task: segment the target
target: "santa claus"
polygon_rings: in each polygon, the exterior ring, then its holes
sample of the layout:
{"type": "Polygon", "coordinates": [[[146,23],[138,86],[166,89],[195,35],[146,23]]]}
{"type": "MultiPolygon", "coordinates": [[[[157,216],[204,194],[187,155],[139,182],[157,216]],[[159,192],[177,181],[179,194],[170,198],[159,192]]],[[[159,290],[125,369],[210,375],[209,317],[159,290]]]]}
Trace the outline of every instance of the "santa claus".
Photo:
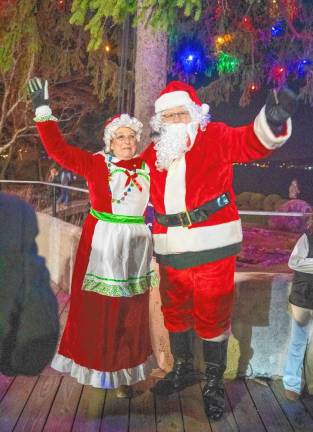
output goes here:
{"type": "Polygon", "coordinates": [[[234,278],[236,254],[239,252],[242,240],[242,228],[235,202],[235,196],[232,185],[233,173],[233,163],[250,161],[269,156],[272,150],[281,147],[291,135],[291,116],[295,109],[296,96],[287,89],[271,93],[265,106],[257,116],[254,122],[242,127],[231,127],[225,124],[210,121],[209,106],[201,103],[193,87],[178,81],[172,81],[161,93],[155,104],[155,114],[151,122],[154,133],[154,140],[141,155],[150,167],[151,183],[151,198],[155,211],[155,219],[153,229],[155,255],[160,267],[160,289],[165,325],[169,331],[171,352],[174,358],[174,368],[153,387],[152,391],[158,394],[170,394],[194,383],[192,330],[203,340],[206,382],[203,388],[203,395],[206,413],[209,419],[220,419],[224,410],[224,396],[223,375],[226,368],[228,338],[230,334],[231,315],[234,299],[234,278]]]}

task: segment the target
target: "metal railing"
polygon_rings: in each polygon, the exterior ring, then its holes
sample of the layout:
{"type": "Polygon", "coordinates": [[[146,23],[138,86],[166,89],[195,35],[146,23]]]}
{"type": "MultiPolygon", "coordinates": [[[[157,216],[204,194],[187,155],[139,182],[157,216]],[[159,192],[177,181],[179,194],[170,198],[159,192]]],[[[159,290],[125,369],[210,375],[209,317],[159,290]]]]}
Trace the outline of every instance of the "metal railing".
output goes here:
{"type": "MultiPolygon", "coordinates": [[[[53,190],[53,200],[52,205],[53,209],[53,216],[56,216],[56,210],[57,196],[56,191],[59,187],[59,189],[64,189],[68,190],[81,192],[85,193],[89,193],[88,189],[71,186],[67,186],[56,183],[52,183],[43,181],[37,181],[31,180],[33,181],[21,180],[0,180],[0,183],[5,184],[25,184],[36,185],[34,184],[50,186],[53,190]]],[[[310,213],[294,212],[288,212],[270,211],[248,210],[239,210],[239,215],[270,216],[274,216],[297,217],[302,217],[307,215],[310,213]]]]}
{"type": "MultiPolygon", "coordinates": [[[[54,217],[58,217],[64,220],[64,212],[68,218],[74,210],[75,203],[81,202],[81,207],[85,201],[87,208],[88,198],[88,189],[74,186],[67,186],[56,183],[52,183],[43,181],[13,180],[0,180],[0,189],[5,192],[16,194],[32,205],[36,211],[42,211],[50,214],[54,217]],[[62,203],[61,197],[67,197],[67,202],[62,203]],[[68,193],[62,195],[62,191],[68,191],[68,193]],[[79,201],[79,196],[83,198],[79,201]]],[[[86,209],[85,214],[88,209],[86,209]]]]}
{"type": "MultiPolygon", "coordinates": [[[[287,263],[291,252],[297,240],[305,229],[306,218],[309,213],[298,212],[247,210],[239,210],[244,233],[242,249],[237,260],[237,268],[242,269],[264,270],[268,268],[288,270],[287,263]]],[[[0,180],[0,186],[1,190],[16,194],[31,204],[36,211],[47,213],[53,216],[75,225],[81,226],[89,210],[89,202],[88,191],[85,187],[73,186],[64,186],[60,184],[41,181],[14,180],[0,180]],[[68,202],[62,203],[61,196],[62,189],[69,191],[68,202]]],[[[153,219],[153,209],[150,205],[147,212],[146,220],[149,226],[153,219]]]]}

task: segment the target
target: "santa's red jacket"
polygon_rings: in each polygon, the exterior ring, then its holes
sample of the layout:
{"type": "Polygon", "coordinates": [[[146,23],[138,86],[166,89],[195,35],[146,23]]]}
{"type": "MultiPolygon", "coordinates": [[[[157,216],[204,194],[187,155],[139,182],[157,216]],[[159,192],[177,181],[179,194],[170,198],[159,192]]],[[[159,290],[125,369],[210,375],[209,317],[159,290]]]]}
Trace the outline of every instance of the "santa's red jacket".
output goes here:
{"type": "Polygon", "coordinates": [[[230,193],[230,204],[219,210],[203,222],[195,223],[189,227],[166,227],[155,221],[153,227],[154,247],[158,262],[177,268],[185,268],[217,260],[238,253],[242,239],[242,233],[241,224],[235,202],[235,197],[232,185],[233,175],[233,163],[240,162],[248,162],[268,156],[272,150],[282,145],[289,137],[291,133],[291,122],[289,118],[285,133],[280,136],[275,136],[267,124],[263,107],[253,123],[246,126],[233,128],[223,123],[209,123],[203,132],[199,129],[192,147],[182,158],[173,162],[168,171],[158,171],[155,164],[156,160],[156,152],[152,142],[141,155],[150,167],[151,183],[151,201],[157,213],[164,214],[175,214],[186,210],[190,211],[217,197],[226,192],[230,193]]]}

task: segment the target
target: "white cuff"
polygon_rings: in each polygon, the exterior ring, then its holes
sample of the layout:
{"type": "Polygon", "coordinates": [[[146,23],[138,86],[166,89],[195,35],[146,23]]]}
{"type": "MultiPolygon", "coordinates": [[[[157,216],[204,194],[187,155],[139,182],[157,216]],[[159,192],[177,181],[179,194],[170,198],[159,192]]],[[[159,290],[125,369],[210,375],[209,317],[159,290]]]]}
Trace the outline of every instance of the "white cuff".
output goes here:
{"type": "Polygon", "coordinates": [[[265,114],[265,105],[255,119],[254,124],[254,131],[256,135],[261,142],[267,149],[272,150],[280,147],[288,140],[291,135],[292,129],[292,123],[290,118],[287,119],[287,131],[285,135],[276,136],[272,131],[270,127],[267,122],[265,114]]]}
{"type": "Polygon", "coordinates": [[[35,111],[35,116],[38,117],[45,117],[50,116],[52,115],[52,111],[50,107],[47,105],[43,105],[38,107],[37,107],[35,111]]]}

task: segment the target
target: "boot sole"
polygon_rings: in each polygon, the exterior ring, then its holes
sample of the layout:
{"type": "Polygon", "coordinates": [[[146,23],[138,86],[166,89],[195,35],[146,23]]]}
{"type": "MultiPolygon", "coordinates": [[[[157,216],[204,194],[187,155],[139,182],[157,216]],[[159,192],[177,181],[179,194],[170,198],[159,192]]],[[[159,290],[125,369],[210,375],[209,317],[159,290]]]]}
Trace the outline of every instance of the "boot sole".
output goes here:
{"type": "Polygon", "coordinates": [[[198,383],[201,381],[197,378],[194,379],[190,380],[190,382],[185,383],[177,387],[173,387],[167,390],[162,391],[161,389],[159,390],[154,387],[153,386],[150,390],[153,394],[161,396],[167,396],[178,392],[183,390],[188,387],[198,383]]]}

